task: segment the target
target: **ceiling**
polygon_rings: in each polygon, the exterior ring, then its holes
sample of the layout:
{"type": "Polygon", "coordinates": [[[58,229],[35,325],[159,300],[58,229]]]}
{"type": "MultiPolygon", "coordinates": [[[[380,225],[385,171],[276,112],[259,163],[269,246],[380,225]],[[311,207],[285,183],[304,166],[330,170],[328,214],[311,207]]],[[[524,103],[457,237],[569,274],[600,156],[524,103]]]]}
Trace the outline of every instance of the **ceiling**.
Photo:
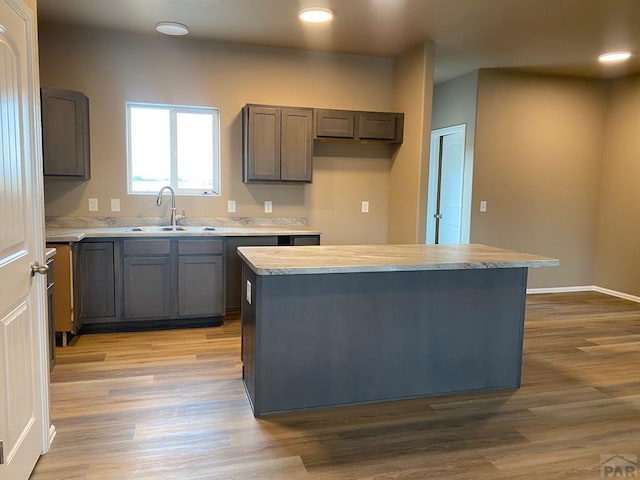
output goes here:
{"type": "Polygon", "coordinates": [[[554,73],[596,77],[611,77],[640,71],[640,60],[637,56],[625,66],[605,69],[597,64],[596,57],[603,51],[617,49],[636,50],[640,57],[640,0],[275,0],[38,0],[38,20],[154,34],[154,26],[158,21],[171,20],[189,25],[190,37],[264,45],[391,57],[425,41],[432,41],[436,47],[435,79],[437,83],[463,74],[478,68],[507,67],[554,73]],[[329,7],[336,13],[331,25],[304,26],[297,19],[297,10],[310,4],[329,7]]]}

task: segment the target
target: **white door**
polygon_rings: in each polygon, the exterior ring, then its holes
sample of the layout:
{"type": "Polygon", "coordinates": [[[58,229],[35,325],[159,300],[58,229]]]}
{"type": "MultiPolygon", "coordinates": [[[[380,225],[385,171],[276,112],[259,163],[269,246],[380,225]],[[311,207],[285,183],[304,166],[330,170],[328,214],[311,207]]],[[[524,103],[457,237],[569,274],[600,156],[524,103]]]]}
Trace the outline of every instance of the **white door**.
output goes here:
{"type": "Polygon", "coordinates": [[[436,243],[442,243],[455,244],[460,243],[461,237],[463,178],[464,156],[464,135],[460,133],[453,133],[441,137],[440,160],[440,176],[438,188],[438,205],[436,223],[436,243]]]}
{"type": "Polygon", "coordinates": [[[471,177],[472,173],[465,162],[465,124],[432,131],[427,216],[427,243],[442,244],[455,244],[468,242],[470,218],[470,207],[465,200],[470,198],[471,177]]]}
{"type": "Polygon", "coordinates": [[[37,258],[43,263],[42,189],[39,138],[39,104],[37,100],[37,64],[33,18],[31,13],[21,0],[0,0],[0,287],[0,443],[0,480],[27,480],[40,454],[48,448],[47,436],[48,428],[48,383],[46,330],[45,281],[42,275],[31,276],[32,264],[37,258]]]}

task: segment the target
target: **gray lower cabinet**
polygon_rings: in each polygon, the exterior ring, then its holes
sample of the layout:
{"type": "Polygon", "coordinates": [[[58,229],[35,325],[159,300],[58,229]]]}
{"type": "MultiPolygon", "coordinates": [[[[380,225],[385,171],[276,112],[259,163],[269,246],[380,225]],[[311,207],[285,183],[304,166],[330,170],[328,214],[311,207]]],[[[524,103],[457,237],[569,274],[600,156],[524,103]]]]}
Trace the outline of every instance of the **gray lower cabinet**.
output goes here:
{"type": "Polygon", "coordinates": [[[82,263],[81,268],[81,283],[83,311],[82,315],[87,322],[96,321],[109,321],[118,320],[120,316],[120,290],[117,286],[120,280],[120,268],[119,264],[120,256],[120,242],[116,241],[82,241],[81,246],[82,263]]]}
{"type": "Polygon", "coordinates": [[[223,296],[223,260],[221,255],[216,256],[197,255],[193,256],[180,256],[178,260],[178,287],[179,309],[178,314],[183,317],[212,316],[220,316],[224,315],[223,296]]]}
{"type": "Polygon", "coordinates": [[[83,304],[83,320],[86,325],[95,325],[110,323],[135,324],[139,326],[147,322],[166,320],[177,321],[176,325],[187,319],[206,319],[224,316],[224,242],[222,238],[208,237],[163,237],[159,238],[131,238],[96,241],[92,239],[81,241],[82,265],[77,284],[81,284],[83,304]]]}
{"type": "Polygon", "coordinates": [[[124,319],[158,318],[171,316],[171,256],[161,257],[153,256],[149,257],[125,257],[123,262],[124,306],[124,319]]]}
{"type": "Polygon", "coordinates": [[[123,239],[123,278],[124,320],[170,317],[172,312],[172,258],[171,240],[166,238],[155,238],[151,239],[123,239]]]}
{"type": "Polygon", "coordinates": [[[223,240],[219,238],[196,237],[184,238],[124,239],[123,244],[123,257],[124,320],[172,319],[222,316],[224,301],[224,257],[223,240]]]}
{"type": "Polygon", "coordinates": [[[177,268],[178,316],[183,317],[214,316],[224,316],[224,241],[220,238],[204,238],[177,239],[177,268]]]}

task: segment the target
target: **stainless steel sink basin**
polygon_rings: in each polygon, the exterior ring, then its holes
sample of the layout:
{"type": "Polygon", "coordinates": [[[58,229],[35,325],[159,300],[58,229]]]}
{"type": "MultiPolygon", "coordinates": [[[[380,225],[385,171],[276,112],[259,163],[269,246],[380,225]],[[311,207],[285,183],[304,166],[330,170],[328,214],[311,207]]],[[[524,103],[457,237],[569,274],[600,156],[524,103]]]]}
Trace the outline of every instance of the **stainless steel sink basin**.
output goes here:
{"type": "Polygon", "coordinates": [[[219,227],[209,226],[140,226],[135,226],[133,227],[129,227],[126,231],[135,232],[142,232],[151,234],[156,233],[186,232],[188,233],[210,231],[219,231],[223,230],[219,227]]]}
{"type": "Polygon", "coordinates": [[[175,232],[186,231],[188,227],[176,226],[177,227],[169,226],[138,226],[129,228],[129,231],[134,232],[145,232],[149,233],[160,232],[175,232]]]}

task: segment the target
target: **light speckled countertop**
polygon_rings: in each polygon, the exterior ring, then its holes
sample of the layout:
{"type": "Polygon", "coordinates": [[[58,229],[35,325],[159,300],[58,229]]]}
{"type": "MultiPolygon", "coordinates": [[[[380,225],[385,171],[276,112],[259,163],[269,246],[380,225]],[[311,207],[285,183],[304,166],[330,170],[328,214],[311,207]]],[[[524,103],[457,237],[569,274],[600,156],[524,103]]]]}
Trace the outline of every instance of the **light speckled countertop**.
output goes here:
{"type": "Polygon", "coordinates": [[[46,227],[46,241],[50,243],[61,243],[78,242],[85,238],[108,238],[131,237],[135,238],[154,237],[195,236],[217,236],[221,237],[232,236],[266,236],[289,235],[320,235],[319,231],[304,227],[277,225],[269,226],[180,226],[178,231],[167,231],[158,226],[143,226],[139,227],[123,226],[94,226],[72,227],[46,227]]]}
{"type": "Polygon", "coordinates": [[[537,267],[554,266],[560,265],[557,259],[476,244],[452,245],[346,245],[324,246],[268,247],[242,247],[237,249],[240,255],[257,275],[273,275],[368,272],[477,269],[537,267]]]}

